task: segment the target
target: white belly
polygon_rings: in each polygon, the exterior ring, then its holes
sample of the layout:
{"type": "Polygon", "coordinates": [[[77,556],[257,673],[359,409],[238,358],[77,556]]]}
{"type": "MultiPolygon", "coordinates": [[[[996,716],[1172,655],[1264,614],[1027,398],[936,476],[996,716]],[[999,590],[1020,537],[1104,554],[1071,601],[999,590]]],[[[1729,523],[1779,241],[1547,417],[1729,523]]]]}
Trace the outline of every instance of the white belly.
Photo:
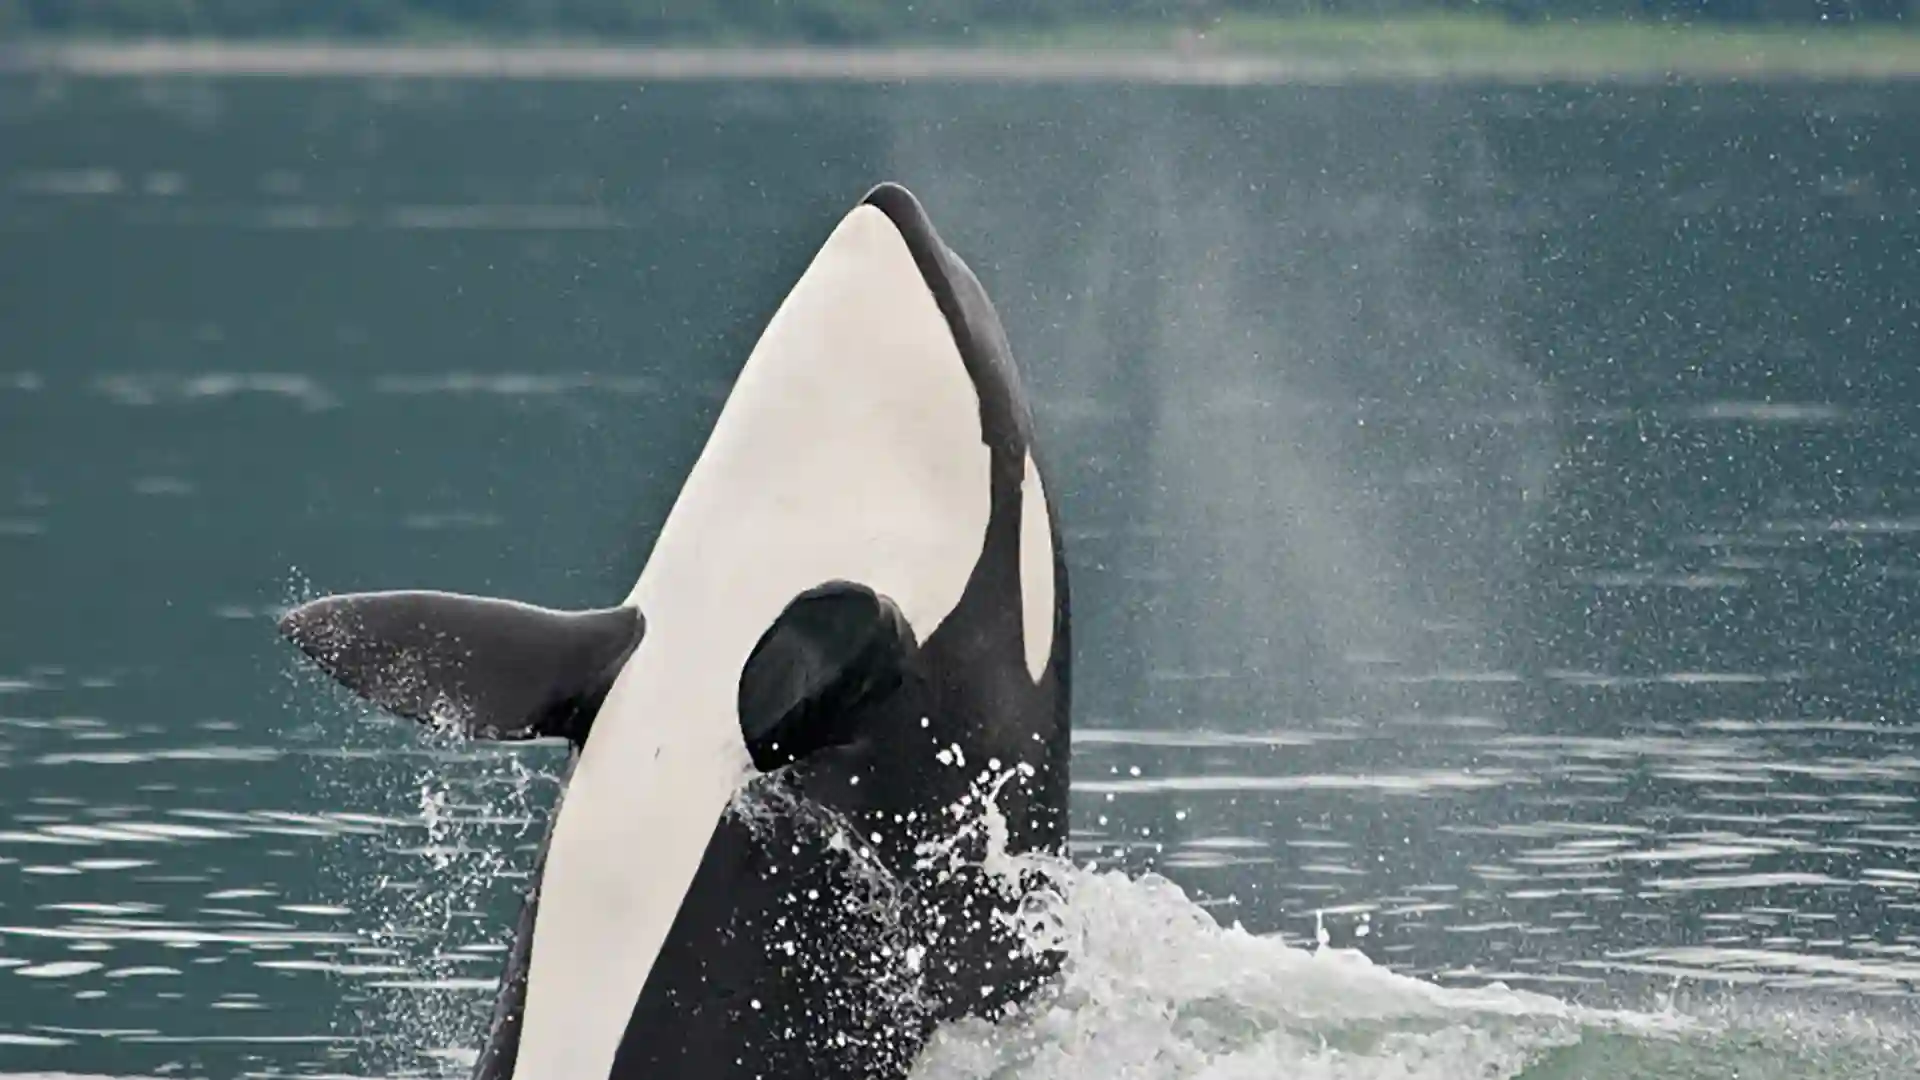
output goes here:
{"type": "Polygon", "coordinates": [[[717,717],[697,700],[667,701],[660,690],[698,686],[665,676],[673,650],[644,640],[611,690],[570,781],[553,832],[539,902],[515,1075],[530,1080],[603,1080],[608,1074],[633,1009],[719,821],[752,769],[730,699],[717,717]]]}

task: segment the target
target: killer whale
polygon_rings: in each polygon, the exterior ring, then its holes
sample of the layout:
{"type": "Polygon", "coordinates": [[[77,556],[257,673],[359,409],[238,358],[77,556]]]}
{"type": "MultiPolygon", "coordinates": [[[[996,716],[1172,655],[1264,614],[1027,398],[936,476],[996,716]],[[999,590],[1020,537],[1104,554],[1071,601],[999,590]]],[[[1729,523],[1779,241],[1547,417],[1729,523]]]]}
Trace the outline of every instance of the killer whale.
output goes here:
{"type": "Polygon", "coordinates": [[[321,598],[287,613],[280,631],[331,676],[384,710],[487,740],[566,739],[569,769],[509,949],[475,1080],[904,1077],[936,1023],[1020,1002],[1049,975],[1057,957],[1024,949],[1007,921],[1022,895],[982,869],[983,834],[965,827],[991,784],[1008,852],[1063,852],[1066,845],[1071,651],[1067,564],[1019,369],[987,292],[903,186],[879,184],[840,220],[763,330],[625,601],[576,612],[432,591],[371,592],[321,598]]]}

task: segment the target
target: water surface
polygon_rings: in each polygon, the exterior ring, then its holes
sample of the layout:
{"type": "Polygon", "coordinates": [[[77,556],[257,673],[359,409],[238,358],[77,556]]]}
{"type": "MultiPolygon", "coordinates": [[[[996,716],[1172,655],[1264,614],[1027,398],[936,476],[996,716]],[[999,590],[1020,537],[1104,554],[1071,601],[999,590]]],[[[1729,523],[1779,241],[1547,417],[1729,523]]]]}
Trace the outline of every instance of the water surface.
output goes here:
{"type": "Polygon", "coordinates": [[[876,178],[907,181],[993,292],[1034,387],[1075,579],[1076,680],[1076,966],[1059,1007],[1006,1030],[955,1033],[926,1064],[927,1076],[1777,1076],[1912,1076],[1920,919],[1914,604],[1919,587],[1920,91],[1892,84],[1517,90],[1465,86],[1223,89],[14,78],[0,86],[0,865],[0,1071],[220,1077],[457,1071],[478,1040],[516,896],[554,791],[555,751],[445,744],[365,712],[297,666],[271,630],[281,606],[319,591],[424,586],[590,605],[624,594],[756,331],[837,216],[876,178]]]}

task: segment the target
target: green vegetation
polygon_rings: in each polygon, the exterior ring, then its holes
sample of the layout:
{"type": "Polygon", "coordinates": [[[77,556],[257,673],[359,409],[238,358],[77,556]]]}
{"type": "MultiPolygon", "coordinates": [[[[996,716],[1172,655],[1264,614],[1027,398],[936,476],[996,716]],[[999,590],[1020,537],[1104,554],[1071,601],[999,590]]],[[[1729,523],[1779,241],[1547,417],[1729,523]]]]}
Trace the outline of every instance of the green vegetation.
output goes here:
{"type": "Polygon", "coordinates": [[[1920,33],[1908,19],[1909,9],[1920,19],[1920,0],[1193,0],[851,0],[0,0],[0,37],[16,41],[153,38],[513,42],[554,41],[667,45],[917,45],[1169,50],[1237,53],[1379,67],[1410,60],[1482,70],[1839,70],[1920,73],[1920,33]]]}
{"type": "Polygon", "coordinates": [[[1610,17],[1522,20],[1494,13],[1437,11],[1380,17],[1313,15],[1280,17],[1230,12],[1211,22],[1202,32],[1181,31],[1179,38],[1165,26],[1145,23],[1081,24],[1042,30],[1000,30],[984,36],[994,45],[1072,48],[1163,48],[1175,41],[1217,53],[1296,56],[1332,63],[1360,62],[1398,56],[1467,63],[1488,70],[1507,64],[1526,69],[1561,69],[1586,63],[1653,68],[1761,66],[1814,53],[1833,63],[1858,68],[1912,68],[1920,63],[1920,32],[1900,23],[1808,27],[1794,23],[1682,22],[1610,17]]]}
{"type": "Polygon", "coordinates": [[[1598,32],[1658,43],[1676,25],[1783,26],[1824,35],[1853,24],[1903,27],[1917,0],[1290,0],[925,0],[912,4],[891,0],[0,0],[0,26],[12,34],[258,38],[341,37],[564,38],[666,43],[701,42],[852,44],[912,41],[942,43],[1051,39],[1070,45],[1167,43],[1171,34],[1212,26],[1208,36],[1249,48],[1368,47],[1367,28],[1393,45],[1454,49],[1542,43],[1598,32]]]}

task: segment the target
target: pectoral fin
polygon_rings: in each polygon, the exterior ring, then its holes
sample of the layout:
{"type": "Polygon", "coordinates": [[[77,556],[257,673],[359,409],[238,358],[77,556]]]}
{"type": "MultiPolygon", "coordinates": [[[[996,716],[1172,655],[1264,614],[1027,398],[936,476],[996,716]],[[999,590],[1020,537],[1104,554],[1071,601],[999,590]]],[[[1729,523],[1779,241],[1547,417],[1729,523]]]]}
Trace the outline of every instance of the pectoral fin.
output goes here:
{"type": "Polygon", "coordinates": [[[823,749],[856,741],[863,710],[893,694],[910,677],[919,646],[905,617],[890,600],[860,585],[834,581],[807,591],[791,602],[760,639],[743,668],[739,688],[739,717],[749,752],[757,769],[768,772],[823,749]]]}
{"type": "Polygon", "coordinates": [[[564,737],[581,745],[610,684],[643,636],[645,621],[637,609],[625,607],[579,612],[556,611],[510,601],[430,591],[403,591],[332,596],[300,606],[281,618],[280,631],[338,681],[375,705],[395,714],[490,741],[564,737]]]}

